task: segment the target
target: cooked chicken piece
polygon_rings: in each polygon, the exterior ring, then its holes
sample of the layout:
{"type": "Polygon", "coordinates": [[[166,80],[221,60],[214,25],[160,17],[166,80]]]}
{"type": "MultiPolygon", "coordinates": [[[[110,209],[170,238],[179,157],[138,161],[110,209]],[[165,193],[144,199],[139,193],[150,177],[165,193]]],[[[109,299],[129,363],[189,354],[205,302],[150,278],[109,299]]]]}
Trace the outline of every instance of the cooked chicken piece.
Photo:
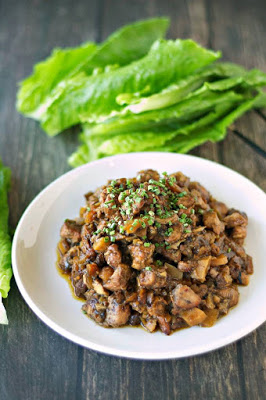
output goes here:
{"type": "Polygon", "coordinates": [[[218,266],[227,264],[228,260],[227,256],[224,254],[222,254],[217,257],[212,257],[211,260],[211,265],[212,267],[216,267],[218,266]]]}
{"type": "Polygon", "coordinates": [[[80,242],[81,238],[81,231],[82,225],[77,224],[76,221],[68,219],[66,219],[60,231],[60,236],[65,239],[71,240],[72,244],[80,242]]]}
{"type": "Polygon", "coordinates": [[[210,195],[208,191],[202,185],[197,182],[190,182],[189,186],[189,190],[197,190],[201,195],[203,199],[207,202],[209,201],[210,197],[210,195]]]}
{"type": "Polygon", "coordinates": [[[143,327],[145,328],[151,333],[155,331],[157,324],[157,320],[153,318],[141,318],[141,322],[143,327]]]}
{"type": "Polygon", "coordinates": [[[226,216],[223,220],[227,228],[233,228],[237,226],[246,226],[248,222],[247,217],[238,212],[234,212],[231,214],[226,216]]]}
{"type": "Polygon", "coordinates": [[[167,273],[165,268],[158,268],[154,266],[151,265],[150,267],[146,267],[149,269],[143,269],[140,274],[139,277],[139,282],[140,286],[150,289],[151,288],[153,289],[165,287],[167,284],[167,273]]]}
{"type": "Polygon", "coordinates": [[[148,307],[148,311],[149,315],[155,317],[162,316],[166,313],[167,301],[161,296],[155,296],[155,297],[150,307],[148,307]]]}
{"type": "Polygon", "coordinates": [[[210,207],[218,214],[219,218],[223,219],[226,215],[228,212],[228,208],[224,203],[217,201],[213,199],[213,200],[210,201],[210,207]]]}
{"type": "Polygon", "coordinates": [[[232,278],[230,274],[230,270],[228,266],[226,268],[225,266],[217,276],[216,279],[217,287],[221,288],[229,286],[232,282],[232,278]]]}
{"type": "Polygon", "coordinates": [[[175,263],[178,263],[181,259],[181,253],[179,250],[173,249],[167,249],[163,247],[160,247],[160,248],[156,250],[161,254],[167,259],[175,263]]]}
{"type": "Polygon", "coordinates": [[[238,302],[239,298],[239,294],[236,288],[228,287],[230,288],[226,288],[218,290],[217,293],[219,296],[225,299],[229,299],[229,306],[231,307],[235,306],[238,302]]]}
{"type": "Polygon", "coordinates": [[[102,280],[104,284],[105,283],[110,279],[114,272],[114,269],[112,267],[106,266],[105,268],[104,266],[99,274],[99,276],[102,280]]]}
{"type": "Polygon", "coordinates": [[[142,170],[137,173],[137,178],[139,182],[147,182],[151,179],[158,181],[160,178],[160,176],[158,172],[154,170],[150,169],[146,169],[148,170],[142,170]]]}
{"type": "Polygon", "coordinates": [[[210,267],[211,261],[211,257],[209,256],[210,257],[203,258],[196,261],[197,265],[191,274],[191,278],[195,279],[201,282],[204,282],[206,278],[206,276],[210,267]]]}
{"type": "Polygon", "coordinates": [[[104,282],[104,288],[113,291],[125,290],[127,286],[127,284],[131,276],[131,272],[129,266],[125,264],[120,264],[115,270],[111,277],[110,278],[105,284],[104,282]]]}
{"type": "Polygon", "coordinates": [[[189,326],[192,326],[201,324],[205,320],[207,316],[203,311],[198,308],[192,308],[192,309],[185,311],[184,311],[180,314],[181,316],[189,326]]]}
{"type": "Polygon", "coordinates": [[[179,171],[179,172],[174,173],[170,175],[170,178],[173,177],[175,178],[177,184],[181,187],[188,187],[190,182],[190,178],[189,178],[183,174],[183,173],[179,171]]]}
{"type": "Polygon", "coordinates": [[[118,267],[121,264],[122,260],[122,256],[117,244],[110,244],[112,245],[108,246],[107,250],[104,254],[105,259],[108,265],[114,268],[118,267]]]}
{"type": "Polygon", "coordinates": [[[109,294],[110,293],[106,290],[104,288],[102,284],[99,279],[95,279],[92,284],[92,286],[96,293],[100,295],[108,296],[109,294]]]}
{"type": "Polygon", "coordinates": [[[188,309],[193,308],[197,306],[201,303],[201,298],[191,289],[186,285],[179,284],[176,287],[171,293],[171,299],[174,307],[177,307],[183,309],[188,309]]]}
{"type": "Polygon", "coordinates": [[[231,236],[234,241],[241,245],[242,245],[247,234],[247,230],[245,226],[238,226],[234,227],[230,236],[231,236]]]}
{"type": "Polygon", "coordinates": [[[177,223],[170,227],[173,229],[173,230],[167,238],[167,242],[170,244],[177,242],[181,238],[183,231],[183,225],[181,223],[177,223]]]}
{"type": "Polygon", "coordinates": [[[224,231],[224,223],[221,221],[220,221],[218,216],[216,212],[209,210],[211,211],[206,211],[203,216],[203,222],[206,227],[213,230],[218,235],[224,231]]]}
{"type": "Polygon", "coordinates": [[[109,304],[106,310],[106,316],[105,323],[110,326],[115,327],[121,326],[126,324],[130,316],[130,306],[127,304],[125,304],[122,298],[119,294],[114,294],[110,296],[109,295],[108,300],[109,304]]]}
{"type": "Polygon", "coordinates": [[[184,197],[179,198],[177,204],[181,207],[179,208],[184,209],[184,207],[189,208],[194,206],[195,202],[195,200],[193,196],[189,195],[182,196],[184,197]]]}
{"type": "Polygon", "coordinates": [[[153,260],[152,258],[155,248],[154,244],[150,244],[146,247],[143,242],[139,239],[134,239],[133,244],[128,247],[131,255],[132,257],[132,268],[139,270],[140,270],[151,264],[153,260]]]}

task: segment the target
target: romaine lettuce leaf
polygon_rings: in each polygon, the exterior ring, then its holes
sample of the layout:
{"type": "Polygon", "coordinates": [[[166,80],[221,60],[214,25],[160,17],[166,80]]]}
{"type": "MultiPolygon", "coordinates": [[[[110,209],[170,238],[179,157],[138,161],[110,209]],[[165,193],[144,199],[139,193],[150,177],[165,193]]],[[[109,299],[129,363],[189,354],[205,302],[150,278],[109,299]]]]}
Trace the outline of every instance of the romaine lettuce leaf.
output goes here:
{"type": "Polygon", "coordinates": [[[109,36],[106,41],[99,45],[98,50],[93,54],[89,60],[86,60],[72,72],[71,76],[75,75],[80,72],[84,72],[88,75],[91,75],[95,69],[106,67],[104,66],[115,64],[121,66],[126,65],[146,55],[152,45],[155,41],[164,37],[169,26],[169,18],[162,17],[160,18],[155,18],[139,21],[122,27],[109,36]]]}
{"type": "Polygon", "coordinates": [[[8,292],[10,289],[10,280],[12,276],[11,261],[11,242],[10,237],[8,233],[8,216],[9,212],[7,198],[7,194],[10,186],[11,174],[10,169],[3,166],[1,159],[0,160],[0,323],[7,323],[6,315],[3,307],[1,297],[7,297],[8,292]]]}
{"type": "Polygon", "coordinates": [[[197,129],[187,136],[180,136],[174,139],[167,143],[162,147],[154,148],[150,148],[146,151],[166,151],[182,153],[186,153],[193,148],[202,144],[207,141],[216,142],[222,140],[225,136],[227,131],[227,127],[229,126],[238,118],[244,113],[254,107],[254,104],[262,98],[260,94],[255,97],[242,103],[228,114],[215,123],[205,128],[198,130],[197,129]]]}
{"type": "Polygon", "coordinates": [[[154,43],[148,54],[144,57],[126,66],[107,73],[100,74],[99,76],[79,76],[68,81],[66,86],[59,96],[55,95],[55,101],[48,107],[47,111],[42,117],[42,127],[49,135],[54,135],[67,128],[81,122],[99,122],[121,111],[121,106],[117,104],[116,99],[120,93],[134,93],[140,91],[142,88],[149,87],[149,94],[155,93],[177,80],[189,75],[199,68],[209,64],[220,57],[220,52],[216,53],[201,47],[192,40],[179,40],[171,41],[160,40],[154,43]]]}
{"type": "Polygon", "coordinates": [[[111,135],[116,135],[127,132],[144,131],[155,129],[163,129],[165,126],[167,130],[183,121],[190,121],[197,117],[199,117],[204,113],[213,108],[218,104],[223,102],[228,99],[233,101],[243,99],[243,95],[232,92],[220,93],[214,92],[204,85],[203,87],[189,95],[186,99],[170,107],[157,110],[148,111],[140,114],[132,114],[121,117],[114,117],[96,125],[85,124],[85,133],[87,136],[102,135],[106,136],[111,135]]]}
{"type": "Polygon", "coordinates": [[[38,120],[54,98],[53,91],[58,85],[63,86],[66,79],[84,73],[89,76],[94,72],[104,72],[106,66],[111,65],[125,65],[145,55],[148,51],[155,40],[163,38],[169,25],[169,18],[155,18],[142,21],[138,21],[132,24],[123,27],[115,32],[104,42],[98,46],[93,43],[86,43],[77,48],[55,49],[50,57],[35,66],[33,74],[22,82],[17,98],[17,109],[21,112],[38,120]]]}
{"type": "Polygon", "coordinates": [[[194,131],[209,125],[223,116],[231,110],[245,98],[233,92],[227,92],[223,94],[216,94],[216,102],[212,101],[212,108],[200,118],[178,121],[170,129],[162,131],[161,126],[158,130],[133,132],[124,133],[112,136],[97,135],[93,136],[87,134],[87,128],[85,124],[84,130],[81,136],[82,145],[78,149],[69,159],[69,163],[74,167],[101,157],[122,153],[150,150],[152,143],[152,149],[161,146],[180,135],[187,135],[194,131]]]}
{"type": "Polygon", "coordinates": [[[96,44],[89,42],[77,48],[67,48],[63,49],[59,48],[54,49],[51,55],[45,60],[35,65],[33,74],[21,82],[20,83],[20,88],[17,95],[17,109],[22,113],[37,119],[40,112],[39,108],[50,96],[53,89],[69,75],[75,67],[93,54],[97,48],[96,44]]]}
{"type": "Polygon", "coordinates": [[[210,80],[214,80],[230,77],[243,75],[246,71],[240,66],[230,63],[216,63],[200,69],[193,74],[165,88],[160,92],[148,97],[141,97],[141,95],[133,94],[120,94],[116,99],[119,104],[128,104],[125,109],[137,114],[147,111],[168,107],[180,101],[194,91],[202,86],[204,82],[208,82],[210,80]]]}

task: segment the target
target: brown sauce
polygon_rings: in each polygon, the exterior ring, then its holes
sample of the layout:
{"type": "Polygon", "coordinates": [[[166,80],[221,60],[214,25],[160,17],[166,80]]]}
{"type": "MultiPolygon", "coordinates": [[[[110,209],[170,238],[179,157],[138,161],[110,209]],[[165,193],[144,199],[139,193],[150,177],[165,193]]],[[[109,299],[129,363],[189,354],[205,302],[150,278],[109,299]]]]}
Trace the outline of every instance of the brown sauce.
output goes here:
{"type": "Polygon", "coordinates": [[[83,298],[79,297],[75,295],[74,289],[71,281],[70,274],[64,273],[60,267],[59,266],[59,262],[61,257],[58,248],[57,250],[57,255],[56,268],[60,276],[65,279],[66,283],[67,282],[71,292],[72,296],[75,300],[78,300],[82,302],[83,304],[86,300],[83,298]]]}

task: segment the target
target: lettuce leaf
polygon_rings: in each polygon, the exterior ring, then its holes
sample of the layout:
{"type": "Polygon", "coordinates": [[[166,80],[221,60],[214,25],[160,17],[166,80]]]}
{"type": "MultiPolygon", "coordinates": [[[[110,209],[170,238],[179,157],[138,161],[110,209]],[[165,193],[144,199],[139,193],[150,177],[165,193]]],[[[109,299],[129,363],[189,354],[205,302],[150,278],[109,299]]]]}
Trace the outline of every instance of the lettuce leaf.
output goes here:
{"type": "MultiPolygon", "coordinates": [[[[122,153],[138,151],[145,151],[150,149],[152,143],[153,148],[162,146],[170,140],[180,135],[186,135],[195,130],[209,125],[223,116],[243,100],[244,96],[235,93],[232,91],[221,94],[215,94],[216,100],[214,102],[213,93],[211,98],[212,107],[205,110],[206,112],[199,118],[176,121],[171,128],[168,125],[168,130],[163,130],[160,126],[157,130],[147,131],[139,131],[123,133],[112,136],[97,135],[93,136],[87,134],[87,127],[85,124],[81,140],[84,143],[78,149],[69,159],[69,163],[74,167],[101,157],[122,153]]],[[[193,105],[197,106],[198,102],[193,105]]]]}
{"type": "Polygon", "coordinates": [[[21,112],[33,118],[38,119],[54,99],[53,92],[58,85],[63,86],[65,80],[82,73],[90,75],[94,72],[101,73],[107,65],[125,65],[145,55],[148,51],[154,41],[163,37],[169,25],[169,18],[155,18],[137,22],[123,27],[115,32],[104,42],[98,46],[93,43],[86,43],[77,48],[55,49],[50,56],[44,61],[36,65],[32,75],[20,83],[20,89],[17,96],[17,109],[21,112]]]}
{"type": "Polygon", "coordinates": [[[147,149],[147,151],[162,151],[171,152],[186,153],[193,148],[199,146],[207,141],[216,142],[222,140],[225,136],[227,132],[227,128],[238,118],[247,111],[254,107],[254,103],[262,101],[262,96],[263,95],[259,94],[253,98],[242,103],[237,107],[218,121],[215,123],[203,129],[193,131],[191,134],[186,137],[179,137],[167,143],[163,147],[151,148],[147,149]]]}
{"type": "Polygon", "coordinates": [[[7,323],[7,319],[1,299],[2,297],[6,298],[9,290],[10,290],[10,281],[12,276],[11,261],[11,241],[10,237],[8,233],[8,219],[9,211],[8,206],[7,195],[10,185],[11,177],[11,173],[10,169],[3,166],[1,159],[0,160],[0,323],[7,323]]]}
{"type": "Polygon", "coordinates": [[[125,109],[137,114],[147,111],[168,107],[180,101],[192,92],[201,87],[204,83],[210,80],[243,75],[246,71],[240,66],[230,63],[218,63],[210,65],[206,67],[202,68],[195,73],[164,89],[160,92],[148,97],[142,97],[137,94],[120,94],[116,99],[119,104],[128,104],[125,109]]]}
{"type": "MultiPolygon", "coordinates": [[[[149,111],[139,114],[133,114],[122,117],[114,117],[96,125],[84,124],[85,128],[85,132],[87,136],[102,135],[107,136],[116,135],[127,132],[144,131],[155,129],[159,130],[172,128],[184,121],[190,121],[200,116],[216,106],[216,105],[225,101],[228,97],[229,92],[223,93],[218,93],[211,91],[205,84],[203,87],[189,95],[182,101],[170,107],[157,110],[149,111]]],[[[242,94],[238,94],[231,91],[229,97],[232,100],[242,100],[243,96],[242,94]]]]}
{"type": "Polygon", "coordinates": [[[17,109],[22,113],[37,119],[40,112],[39,108],[49,97],[54,88],[68,76],[77,65],[89,57],[96,51],[97,47],[94,43],[89,42],[82,45],[78,48],[68,48],[62,49],[58,48],[54,49],[51,55],[45,60],[35,65],[33,74],[21,82],[20,83],[20,88],[17,95],[17,109]]]}
{"type": "Polygon", "coordinates": [[[96,68],[99,69],[109,65],[115,64],[121,66],[126,65],[146,55],[152,45],[155,41],[164,37],[169,26],[170,20],[164,16],[160,18],[154,18],[136,22],[122,27],[109,36],[106,41],[101,44],[96,52],[92,55],[90,59],[85,61],[72,72],[71,76],[75,75],[80,72],[84,72],[88,75],[92,74],[96,68]]]}
{"type": "Polygon", "coordinates": [[[116,99],[119,94],[124,93],[135,93],[148,86],[150,94],[160,91],[171,83],[191,74],[197,69],[211,63],[215,60],[220,57],[220,54],[203,48],[191,40],[179,40],[171,41],[160,40],[154,43],[148,54],[144,57],[124,67],[96,76],[79,76],[68,81],[66,87],[58,96],[55,93],[55,100],[48,108],[46,113],[42,117],[42,128],[50,135],[54,135],[67,128],[81,122],[99,122],[121,111],[121,106],[117,104],[116,99]]]}

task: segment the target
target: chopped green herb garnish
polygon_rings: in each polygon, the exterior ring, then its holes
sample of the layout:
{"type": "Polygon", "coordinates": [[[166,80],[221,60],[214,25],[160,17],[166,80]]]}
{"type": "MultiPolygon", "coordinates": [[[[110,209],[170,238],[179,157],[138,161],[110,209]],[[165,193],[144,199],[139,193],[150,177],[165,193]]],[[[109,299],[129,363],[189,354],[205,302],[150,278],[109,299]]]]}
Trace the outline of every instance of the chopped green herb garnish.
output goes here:
{"type": "Polygon", "coordinates": [[[145,270],[152,271],[152,268],[148,266],[149,267],[145,267],[145,270]]]}
{"type": "Polygon", "coordinates": [[[151,243],[147,242],[145,242],[144,245],[144,247],[150,247],[151,243]]]}

